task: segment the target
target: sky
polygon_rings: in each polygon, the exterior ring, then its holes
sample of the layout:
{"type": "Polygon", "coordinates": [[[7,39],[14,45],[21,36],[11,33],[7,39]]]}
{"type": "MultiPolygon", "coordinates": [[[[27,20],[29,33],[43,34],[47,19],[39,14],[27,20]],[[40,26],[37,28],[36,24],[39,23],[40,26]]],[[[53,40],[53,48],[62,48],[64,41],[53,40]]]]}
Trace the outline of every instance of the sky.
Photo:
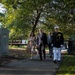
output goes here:
{"type": "Polygon", "coordinates": [[[5,14],[6,10],[7,9],[3,7],[5,6],[1,3],[0,4],[0,13],[5,14]]]}
{"type": "MultiPolygon", "coordinates": [[[[1,2],[0,5],[0,12],[1,14],[5,14],[6,12],[6,8],[4,8],[4,6],[1,2]]],[[[2,25],[2,24],[0,21],[0,29],[2,25]]]]}

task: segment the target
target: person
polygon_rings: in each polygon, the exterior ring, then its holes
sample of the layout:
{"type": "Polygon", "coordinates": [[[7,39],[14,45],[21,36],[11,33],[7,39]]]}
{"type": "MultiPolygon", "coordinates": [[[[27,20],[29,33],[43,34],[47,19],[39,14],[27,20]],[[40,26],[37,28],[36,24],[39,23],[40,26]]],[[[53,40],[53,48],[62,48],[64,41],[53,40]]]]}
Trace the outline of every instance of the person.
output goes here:
{"type": "Polygon", "coordinates": [[[32,32],[31,31],[29,38],[28,39],[28,43],[29,47],[28,45],[31,55],[31,59],[33,59],[33,55],[36,54],[37,54],[35,50],[36,42],[36,38],[34,33],[32,32]]]}
{"type": "Polygon", "coordinates": [[[52,53],[53,53],[51,44],[52,36],[50,32],[48,32],[47,41],[48,47],[49,49],[49,53],[51,59],[52,57],[52,53]]]}
{"type": "Polygon", "coordinates": [[[47,42],[47,37],[46,33],[43,32],[43,29],[39,29],[39,33],[37,35],[37,43],[38,49],[40,60],[44,59],[42,57],[42,52],[45,60],[46,58],[45,49],[47,42]]]}
{"type": "Polygon", "coordinates": [[[71,54],[73,49],[73,42],[69,37],[68,44],[68,54],[71,54]]]}
{"type": "Polygon", "coordinates": [[[64,42],[63,34],[59,31],[59,27],[57,26],[54,27],[55,31],[52,36],[52,40],[53,50],[53,60],[55,64],[58,60],[59,63],[61,60],[61,47],[63,46],[64,42]]]}

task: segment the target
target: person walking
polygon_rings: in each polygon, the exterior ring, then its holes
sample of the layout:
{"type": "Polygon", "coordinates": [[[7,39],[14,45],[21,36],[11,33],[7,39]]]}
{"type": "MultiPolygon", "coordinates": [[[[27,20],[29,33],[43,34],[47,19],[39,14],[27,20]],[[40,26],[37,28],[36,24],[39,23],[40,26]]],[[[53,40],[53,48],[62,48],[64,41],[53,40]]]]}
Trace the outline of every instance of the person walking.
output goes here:
{"type": "Polygon", "coordinates": [[[29,37],[28,38],[28,46],[31,54],[31,58],[29,59],[33,59],[33,55],[37,52],[35,50],[36,42],[36,38],[34,33],[32,32],[31,32],[29,37]]]}
{"type": "Polygon", "coordinates": [[[47,44],[47,37],[46,33],[43,32],[43,29],[39,29],[39,33],[37,35],[37,43],[38,49],[40,60],[44,59],[42,58],[46,59],[45,48],[47,44]],[[43,55],[45,57],[42,57],[42,53],[43,55]]]}
{"type": "Polygon", "coordinates": [[[52,52],[53,49],[51,45],[52,37],[51,33],[49,32],[48,31],[47,42],[49,50],[49,54],[51,59],[52,58],[53,50],[52,52]]]}
{"type": "Polygon", "coordinates": [[[52,36],[52,40],[53,50],[53,60],[55,64],[58,60],[59,63],[61,60],[61,47],[63,46],[64,42],[63,34],[59,31],[59,27],[57,26],[54,27],[55,30],[52,36]]]}

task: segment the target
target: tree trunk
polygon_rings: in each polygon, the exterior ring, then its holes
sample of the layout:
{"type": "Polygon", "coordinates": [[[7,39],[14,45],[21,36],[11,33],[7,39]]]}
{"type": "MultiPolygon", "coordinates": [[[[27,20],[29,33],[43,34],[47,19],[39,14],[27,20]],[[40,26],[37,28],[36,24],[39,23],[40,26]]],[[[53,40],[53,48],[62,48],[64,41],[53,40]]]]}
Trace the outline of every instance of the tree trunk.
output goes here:
{"type": "MultiPolygon", "coordinates": [[[[35,22],[33,23],[33,27],[31,32],[34,33],[38,22],[40,17],[41,12],[40,11],[37,15],[35,22]]],[[[30,55],[31,51],[29,45],[27,47],[27,51],[30,55]]]]}
{"type": "Polygon", "coordinates": [[[35,21],[31,32],[33,32],[34,33],[38,22],[41,14],[41,13],[40,11],[37,15],[36,20],[35,21]]]}

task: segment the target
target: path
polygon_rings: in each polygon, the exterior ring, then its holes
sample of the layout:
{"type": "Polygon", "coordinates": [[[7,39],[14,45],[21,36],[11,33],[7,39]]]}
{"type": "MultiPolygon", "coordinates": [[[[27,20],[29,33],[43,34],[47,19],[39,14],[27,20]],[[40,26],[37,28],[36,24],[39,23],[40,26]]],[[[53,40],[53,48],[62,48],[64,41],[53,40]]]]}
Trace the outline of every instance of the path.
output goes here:
{"type": "Polygon", "coordinates": [[[26,59],[20,60],[16,60],[4,65],[5,66],[0,66],[0,75],[55,75],[56,73],[57,68],[59,67],[59,63],[55,64],[55,62],[54,64],[52,58],[49,58],[49,57],[48,53],[46,57],[48,58],[45,60],[41,61],[40,62],[39,57],[32,59],[34,60],[26,59]]]}

